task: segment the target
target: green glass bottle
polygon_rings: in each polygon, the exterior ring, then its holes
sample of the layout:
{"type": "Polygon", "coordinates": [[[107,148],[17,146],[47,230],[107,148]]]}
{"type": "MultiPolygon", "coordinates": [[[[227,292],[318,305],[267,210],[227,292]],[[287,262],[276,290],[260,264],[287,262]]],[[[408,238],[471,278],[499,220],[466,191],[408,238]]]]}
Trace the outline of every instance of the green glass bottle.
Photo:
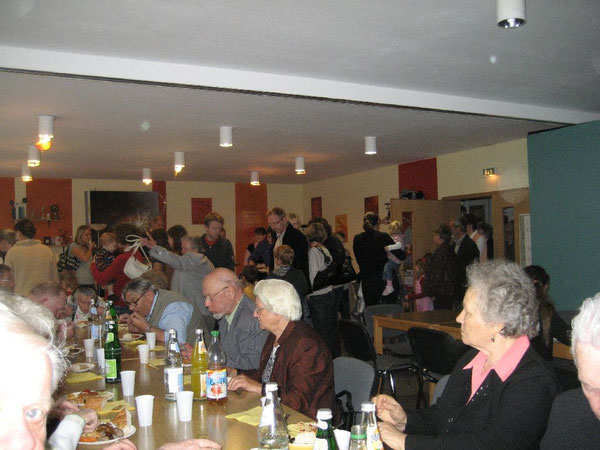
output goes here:
{"type": "Polygon", "coordinates": [[[106,369],[105,376],[106,383],[116,383],[121,381],[121,348],[118,336],[118,333],[116,325],[114,321],[110,320],[107,325],[106,339],[104,347],[105,351],[105,365],[106,369]]]}
{"type": "Polygon", "coordinates": [[[337,450],[338,448],[331,422],[332,420],[332,414],[331,409],[323,408],[318,410],[317,415],[317,425],[318,427],[314,444],[313,449],[320,450],[337,450]]]}

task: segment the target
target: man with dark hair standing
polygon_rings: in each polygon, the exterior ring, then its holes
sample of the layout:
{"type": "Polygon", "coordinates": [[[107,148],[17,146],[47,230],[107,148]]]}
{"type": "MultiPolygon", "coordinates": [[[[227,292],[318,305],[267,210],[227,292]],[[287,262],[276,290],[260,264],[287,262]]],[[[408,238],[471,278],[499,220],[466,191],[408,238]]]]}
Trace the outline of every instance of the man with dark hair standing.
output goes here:
{"type": "Polygon", "coordinates": [[[274,207],[267,212],[267,219],[269,225],[277,235],[277,239],[275,244],[274,249],[284,244],[290,246],[294,251],[294,258],[292,266],[303,272],[308,280],[308,241],[302,232],[295,228],[288,221],[286,211],[279,207],[274,207]]]}
{"type": "Polygon", "coordinates": [[[224,218],[218,213],[213,211],[205,216],[204,223],[207,232],[201,238],[199,253],[204,254],[211,261],[215,268],[224,267],[235,271],[235,265],[233,249],[231,242],[226,238],[221,236],[224,224],[224,218]]]}
{"type": "Polygon", "coordinates": [[[51,249],[35,239],[36,229],[31,220],[27,219],[23,219],[15,224],[15,236],[17,241],[8,251],[6,255],[5,264],[10,267],[13,273],[15,284],[14,292],[23,296],[27,296],[33,287],[44,282],[54,282],[58,281],[57,265],[57,260],[51,249]]]}
{"type": "Polygon", "coordinates": [[[467,266],[474,262],[478,261],[479,257],[479,251],[475,243],[466,233],[468,218],[464,216],[452,222],[452,233],[455,243],[454,249],[456,256],[456,291],[457,293],[456,300],[460,306],[466,291],[466,270],[467,266]]]}

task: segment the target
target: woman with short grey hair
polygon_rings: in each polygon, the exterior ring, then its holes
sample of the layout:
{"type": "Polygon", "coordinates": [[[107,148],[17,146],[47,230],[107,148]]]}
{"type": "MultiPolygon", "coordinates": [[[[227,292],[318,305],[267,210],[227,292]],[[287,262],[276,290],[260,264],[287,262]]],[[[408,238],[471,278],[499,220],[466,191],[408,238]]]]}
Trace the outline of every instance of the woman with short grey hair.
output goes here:
{"type": "Polygon", "coordinates": [[[406,411],[391,397],[383,395],[376,398],[377,414],[383,422],[380,427],[382,440],[392,449],[417,448],[453,448],[468,449],[491,448],[537,448],[545,430],[553,399],[560,390],[555,376],[530,344],[529,338],[536,335],[539,330],[538,305],[532,283],[522,269],[514,263],[501,260],[494,260],[468,266],[468,287],[463,302],[463,310],[456,319],[461,325],[462,342],[475,348],[460,359],[450,377],[442,395],[436,404],[427,410],[406,411]]]}
{"type": "Polygon", "coordinates": [[[314,419],[319,408],[335,408],[335,397],[332,358],[319,334],[309,325],[299,320],[301,316],[301,306],[300,299],[294,287],[288,282],[277,279],[266,279],[258,282],[254,290],[256,307],[254,315],[259,322],[261,328],[270,332],[263,349],[258,369],[232,378],[229,384],[231,390],[243,389],[252,392],[261,393],[264,382],[277,382],[282,403],[314,419]]]}

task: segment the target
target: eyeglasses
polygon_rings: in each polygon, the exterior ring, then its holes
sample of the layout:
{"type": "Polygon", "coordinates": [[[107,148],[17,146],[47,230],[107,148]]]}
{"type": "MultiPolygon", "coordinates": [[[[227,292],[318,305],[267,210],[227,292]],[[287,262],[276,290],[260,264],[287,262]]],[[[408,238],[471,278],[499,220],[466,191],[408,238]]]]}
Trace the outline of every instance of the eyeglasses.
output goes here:
{"type": "Polygon", "coordinates": [[[268,225],[272,227],[274,225],[276,225],[280,223],[283,219],[281,218],[279,218],[279,220],[275,222],[268,222],[268,225]]]}
{"type": "Polygon", "coordinates": [[[131,306],[135,306],[145,294],[147,292],[145,292],[139,296],[135,301],[127,301],[127,304],[131,306]]]}
{"type": "Polygon", "coordinates": [[[264,307],[258,307],[258,305],[255,309],[255,313],[258,314],[260,314],[263,310],[267,309],[264,307]]]}
{"type": "Polygon", "coordinates": [[[205,294],[205,299],[211,301],[213,301],[214,298],[223,291],[229,287],[230,286],[226,286],[222,288],[215,293],[213,294],[205,294]]]}

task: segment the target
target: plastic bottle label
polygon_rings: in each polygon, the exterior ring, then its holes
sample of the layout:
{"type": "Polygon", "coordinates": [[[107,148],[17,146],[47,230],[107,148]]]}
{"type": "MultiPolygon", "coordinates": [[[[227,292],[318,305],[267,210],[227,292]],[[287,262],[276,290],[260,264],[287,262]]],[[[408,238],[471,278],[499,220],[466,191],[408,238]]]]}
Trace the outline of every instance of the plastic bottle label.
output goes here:
{"type": "Polygon", "coordinates": [[[208,399],[216,400],[228,397],[227,396],[227,373],[226,369],[209,369],[207,372],[206,386],[207,396],[208,399]]]}
{"type": "Polygon", "coordinates": [[[174,393],[178,392],[183,391],[183,368],[166,368],[165,371],[167,379],[167,385],[168,393],[174,393]]]}
{"type": "Polygon", "coordinates": [[[367,440],[367,447],[370,449],[384,449],[378,428],[376,425],[368,425],[366,430],[367,440]]]}
{"type": "Polygon", "coordinates": [[[114,333],[110,332],[111,333],[107,333],[106,340],[105,344],[106,344],[110,342],[114,341],[114,333]]]}
{"type": "Polygon", "coordinates": [[[99,338],[99,326],[94,324],[91,327],[91,338],[94,339],[98,340],[99,338]]]}
{"type": "Polygon", "coordinates": [[[328,441],[325,439],[318,438],[314,440],[313,450],[328,450],[329,446],[328,445],[328,441]]]}
{"type": "Polygon", "coordinates": [[[117,363],[116,359],[105,359],[106,377],[108,379],[116,379],[117,377],[117,363]]]}

